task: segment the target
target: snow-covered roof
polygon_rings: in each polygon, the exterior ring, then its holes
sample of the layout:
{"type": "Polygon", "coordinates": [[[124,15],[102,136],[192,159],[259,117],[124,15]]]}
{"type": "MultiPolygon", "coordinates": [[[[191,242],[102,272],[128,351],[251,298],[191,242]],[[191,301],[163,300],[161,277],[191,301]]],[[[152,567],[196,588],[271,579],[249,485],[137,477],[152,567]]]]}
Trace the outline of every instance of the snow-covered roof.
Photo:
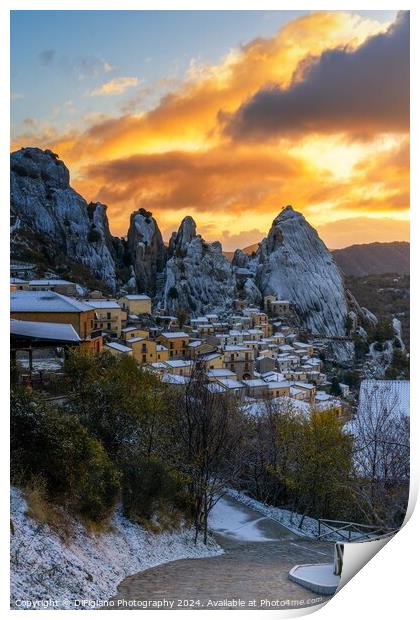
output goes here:
{"type": "Polygon", "coordinates": [[[165,364],[171,368],[185,368],[193,366],[193,362],[189,360],[170,360],[165,362],[165,364]]]}
{"type": "Polygon", "coordinates": [[[270,381],[265,384],[268,386],[268,389],[274,389],[285,388],[289,388],[291,384],[287,381],[270,381]]]}
{"type": "Polygon", "coordinates": [[[53,291],[15,291],[10,293],[10,308],[11,312],[55,312],[53,313],[67,312],[71,313],[78,312],[92,311],[92,307],[85,303],[77,300],[71,297],[65,296],[53,291]]]}
{"type": "Polygon", "coordinates": [[[281,381],[284,379],[284,375],[275,371],[267,371],[269,372],[262,373],[261,376],[266,382],[277,381],[281,381]]]}
{"type": "Polygon", "coordinates": [[[86,299],[85,302],[86,303],[94,308],[99,309],[116,309],[121,310],[121,308],[117,302],[116,300],[110,300],[90,299],[86,299]]]}
{"type": "Polygon", "coordinates": [[[220,378],[219,380],[218,378],[218,383],[222,384],[225,387],[229,389],[243,389],[246,387],[239,381],[234,379],[226,378],[220,378]]]}
{"type": "Polygon", "coordinates": [[[72,325],[68,324],[49,322],[41,322],[23,321],[11,319],[10,324],[10,334],[45,340],[55,340],[73,342],[80,342],[81,339],[72,325]]]}
{"type": "Polygon", "coordinates": [[[332,396],[322,391],[318,391],[315,397],[316,401],[323,402],[332,400],[332,396]]]}
{"type": "Polygon", "coordinates": [[[189,342],[187,346],[191,348],[195,348],[201,345],[203,341],[201,340],[195,340],[191,342],[189,342]]]}
{"type": "Polygon", "coordinates": [[[185,338],[189,338],[189,336],[187,333],[180,331],[178,332],[162,332],[161,335],[162,336],[168,339],[185,338]]]}
{"type": "Polygon", "coordinates": [[[238,351],[250,351],[249,347],[248,347],[241,345],[226,345],[225,347],[225,351],[229,352],[238,351]]]}
{"type": "Polygon", "coordinates": [[[232,371],[226,368],[222,368],[220,369],[212,369],[207,372],[207,376],[217,378],[222,377],[234,377],[235,373],[232,371]]]}
{"type": "Polygon", "coordinates": [[[160,344],[157,344],[156,346],[156,350],[159,351],[168,351],[168,348],[160,344]]]}
{"type": "Polygon", "coordinates": [[[134,337],[127,339],[127,342],[132,344],[138,342],[145,340],[147,340],[148,339],[144,336],[140,337],[134,337]]]}
{"type": "Polygon", "coordinates": [[[171,384],[175,384],[184,385],[189,383],[190,379],[187,377],[181,375],[177,375],[168,373],[164,373],[161,378],[161,381],[165,383],[171,384]]]}
{"type": "Polygon", "coordinates": [[[203,361],[210,361],[219,357],[220,357],[221,353],[219,352],[213,352],[209,353],[201,355],[199,359],[203,361]]]}
{"type": "Polygon", "coordinates": [[[110,342],[105,344],[105,347],[108,348],[115,350],[122,353],[128,353],[128,354],[132,353],[132,349],[131,348],[116,342],[110,342]]]}
{"type": "Polygon", "coordinates": [[[306,389],[308,390],[313,389],[316,387],[312,384],[303,382],[294,382],[293,384],[294,386],[298,386],[300,388],[306,389]]]}
{"type": "Polygon", "coordinates": [[[140,328],[135,326],[129,326],[127,327],[122,329],[121,332],[124,333],[129,333],[131,331],[135,331],[140,330],[140,328]]]}
{"type": "Polygon", "coordinates": [[[16,277],[11,277],[10,280],[10,284],[23,284],[27,283],[27,281],[23,279],[16,277]]]}
{"type": "Polygon", "coordinates": [[[243,380],[243,382],[246,386],[251,387],[267,387],[267,383],[261,379],[251,379],[247,380],[243,380]]]}
{"type": "Polygon", "coordinates": [[[129,294],[122,297],[128,300],[134,300],[132,301],[139,300],[150,300],[151,302],[151,298],[148,295],[144,294],[129,294]]]}
{"type": "Polygon", "coordinates": [[[293,387],[291,387],[290,390],[290,394],[293,395],[303,394],[305,393],[304,390],[293,387]]]}
{"type": "Polygon", "coordinates": [[[64,285],[73,285],[74,283],[66,280],[60,279],[33,279],[35,280],[31,280],[27,283],[31,286],[43,286],[64,285]]]}

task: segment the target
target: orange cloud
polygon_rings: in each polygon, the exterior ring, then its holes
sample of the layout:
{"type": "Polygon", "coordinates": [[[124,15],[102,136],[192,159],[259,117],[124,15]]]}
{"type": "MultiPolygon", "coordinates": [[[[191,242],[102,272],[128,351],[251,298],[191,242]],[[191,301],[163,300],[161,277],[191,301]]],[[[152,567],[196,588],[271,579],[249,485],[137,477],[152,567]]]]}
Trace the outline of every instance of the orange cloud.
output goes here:
{"type": "MultiPolygon", "coordinates": [[[[285,91],[307,79],[315,58],[338,49],[340,54],[357,54],[369,37],[386,31],[386,25],[339,11],[313,13],[290,22],[273,37],[255,39],[240,49],[231,51],[217,66],[192,64],[185,80],[164,96],[154,108],[140,114],[133,114],[137,100],[146,94],[141,92],[123,106],[127,113],[118,117],[86,118],[83,124],[60,134],[48,125],[38,134],[29,126],[14,142],[14,149],[27,144],[39,146],[56,151],[71,169],[73,185],[89,200],[101,200],[109,205],[108,213],[114,234],[126,234],[130,211],[141,206],[152,209],[165,233],[176,228],[184,215],[192,213],[210,241],[221,237],[229,247],[246,245],[254,240],[254,231],[267,230],[274,216],[284,204],[291,203],[306,214],[314,225],[361,215],[375,215],[382,218],[398,211],[401,218],[407,217],[409,184],[408,143],[406,125],[382,122],[379,135],[360,136],[360,129],[354,121],[326,124],[323,137],[313,136],[310,128],[303,128],[296,136],[287,131],[278,133],[274,142],[232,143],[231,138],[220,131],[220,112],[233,115],[258,92],[272,84],[285,91]]],[[[111,92],[134,84],[116,85],[115,79],[97,88],[111,92]]]]}

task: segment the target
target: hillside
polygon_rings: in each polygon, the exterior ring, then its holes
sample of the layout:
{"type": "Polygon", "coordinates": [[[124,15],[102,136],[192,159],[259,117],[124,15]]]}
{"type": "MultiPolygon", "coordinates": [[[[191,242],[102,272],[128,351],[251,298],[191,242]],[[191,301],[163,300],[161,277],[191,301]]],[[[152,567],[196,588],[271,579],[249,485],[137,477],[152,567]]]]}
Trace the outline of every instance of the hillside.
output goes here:
{"type": "Polygon", "coordinates": [[[355,276],[360,276],[384,273],[409,274],[410,270],[410,245],[408,242],[396,241],[395,242],[383,243],[378,242],[367,244],[357,244],[341,249],[333,250],[332,253],[338,265],[346,275],[355,276]]]}

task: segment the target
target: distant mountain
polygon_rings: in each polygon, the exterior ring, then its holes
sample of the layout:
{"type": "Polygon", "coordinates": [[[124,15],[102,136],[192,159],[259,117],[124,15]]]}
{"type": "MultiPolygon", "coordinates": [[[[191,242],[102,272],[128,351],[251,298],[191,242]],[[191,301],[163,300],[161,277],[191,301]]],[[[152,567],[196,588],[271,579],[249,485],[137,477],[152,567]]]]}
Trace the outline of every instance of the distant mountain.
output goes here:
{"type": "Polygon", "coordinates": [[[332,251],[335,261],[346,275],[361,276],[373,274],[388,273],[409,274],[410,270],[410,244],[407,242],[391,242],[387,243],[375,242],[376,243],[353,245],[345,248],[332,251]]]}

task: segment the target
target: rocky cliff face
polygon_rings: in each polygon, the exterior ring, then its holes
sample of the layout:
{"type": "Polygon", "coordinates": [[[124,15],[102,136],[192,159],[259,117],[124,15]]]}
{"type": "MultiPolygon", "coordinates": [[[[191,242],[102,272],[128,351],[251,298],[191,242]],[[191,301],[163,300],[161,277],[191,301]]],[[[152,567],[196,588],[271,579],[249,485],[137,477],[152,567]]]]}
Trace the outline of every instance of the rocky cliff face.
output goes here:
{"type": "Polygon", "coordinates": [[[286,207],[275,219],[267,237],[261,243],[257,253],[256,283],[263,295],[274,294],[280,299],[292,301],[303,325],[313,332],[324,335],[345,336],[345,322],[348,311],[346,295],[341,274],[331,254],[316,232],[307,222],[303,216],[291,207],[286,207]]]}
{"type": "Polygon", "coordinates": [[[50,267],[71,268],[75,262],[84,266],[92,277],[102,281],[113,291],[117,287],[116,264],[116,248],[117,240],[112,239],[109,229],[105,206],[99,203],[88,204],[81,196],[70,187],[69,171],[54,153],[36,148],[25,148],[11,154],[11,199],[12,233],[11,246],[13,257],[31,259],[50,267]]]}
{"type": "Polygon", "coordinates": [[[165,267],[164,278],[164,286],[160,303],[169,312],[175,312],[179,309],[183,309],[193,316],[197,316],[210,312],[223,312],[232,306],[235,293],[235,282],[231,265],[222,253],[221,243],[217,242],[207,244],[196,232],[196,225],[192,217],[186,217],[182,222],[177,234],[172,236],[168,250],[168,259],[165,267]]]}
{"type": "Polygon", "coordinates": [[[157,275],[164,269],[165,255],[165,247],[163,241],[162,236],[156,221],[150,212],[141,209],[131,214],[127,240],[129,253],[134,271],[137,288],[138,292],[146,292],[153,296],[157,293],[157,275]]]}

